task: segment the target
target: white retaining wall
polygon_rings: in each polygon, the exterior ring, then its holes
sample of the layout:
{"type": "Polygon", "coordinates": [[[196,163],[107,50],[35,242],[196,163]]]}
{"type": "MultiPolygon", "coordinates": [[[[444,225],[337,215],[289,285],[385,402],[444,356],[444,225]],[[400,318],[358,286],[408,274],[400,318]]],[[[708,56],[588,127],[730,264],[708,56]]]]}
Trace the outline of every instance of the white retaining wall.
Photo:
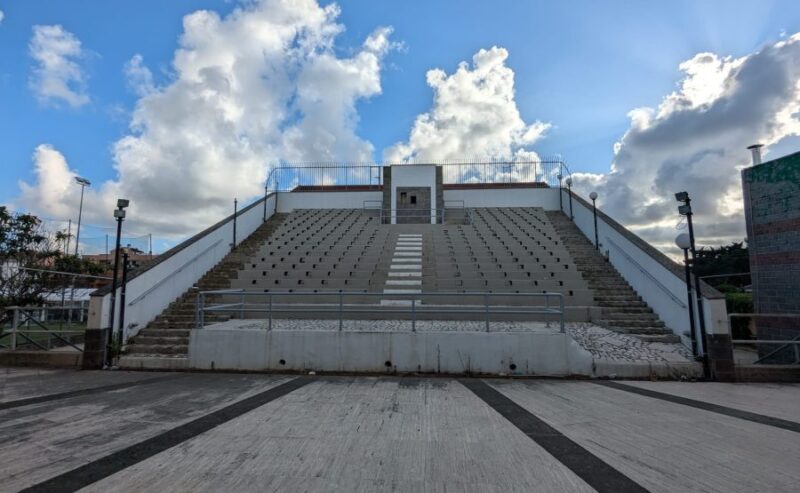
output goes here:
{"type": "Polygon", "coordinates": [[[504,188],[494,189],[488,188],[486,189],[444,189],[444,195],[445,205],[448,206],[447,201],[464,201],[464,207],[540,207],[546,210],[559,210],[558,189],[548,188],[504,188]]]}
{"type": "Polygon", "coordinates": [[[287,213],[297,209],[361,209],[364,205],[364,201],[372,201],[372,207],[379,207],[383,197],[383,191],[311,191],[307,192],[282,192],[278,193],[278,213],[287,213]]]}
{"type": "MultiPolygon", "coordinates": [[[[125,340],[133,336],[157,316],[172,302],[193,286],[201,277],[223,259],[231,250],[233,238],[233,219],[230,218],[206,234],[128,282],[126,292],[125,323],[125,340]]],[[[263,199],[259,199],[256,203],[240,212],[237,218],[237,245],[241,243],[263,223],[264,213],[263,199]]],[[[89,314],[89,328],[107,328],[111,301],[111,293],[101,296],[95,296],[91,298],[89,314]]],[[[267,200],[267,219],[273,215],[275,204],[275,195],[271,194],[267,200]]],[[[118,327],[120,311],[119,288],[115,309],[114,330],[118,327]]]]}
{"type": "MultiPolygon", "coordinates": [[[[685,344],[690,345],[690,338],[686,336],[690,330],[686,284],[685,277],[667,268],[649,252],[643,249],[599,216],[597,223],[600,250],[607,254],[611,263],[661,319],[672,332],[682,337],[685,344]]],[[[727,327],[724,322],[727,318],[724,299],[715,299],[703,298],[707,334],[727,333],[727,327]]],[[[593,244],[595,239],[592,208],[581,201],[573,198],[572,207],[575,224],[593,244]]],[[[563,190],[563,211],[568,217],[570,212],[569,193],[563,190]]],[[[698,339],[700,339],[699,319],[696,318],[698,339]]]]}
{"type": "Polygon", "coordinates": [[[469,373],[549,376],[592,375],[592,356],[565,333],[550,333],[416,332],[290,331],[240,328],[228,329],[192,329],[189,348],[189,367],[195,369],[324,371],[329,372],[371,372],[384,373],[390,371],[459,374],[469,373]]]}

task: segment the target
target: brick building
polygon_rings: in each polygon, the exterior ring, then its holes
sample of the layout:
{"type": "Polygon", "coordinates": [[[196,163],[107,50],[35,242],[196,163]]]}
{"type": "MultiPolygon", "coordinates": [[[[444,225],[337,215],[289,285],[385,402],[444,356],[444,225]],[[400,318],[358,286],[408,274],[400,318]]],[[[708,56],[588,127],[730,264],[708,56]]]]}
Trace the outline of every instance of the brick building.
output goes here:
{"type": "Polygon", "coordinates": [[[742,170],[744,199],[753,289],[754,311],[762,315],[755,320],[759,339],[794,339],[800,336],[800,317],[769,317],[768,314],[800,314],[800,152],[792,154],[742,170]]]}

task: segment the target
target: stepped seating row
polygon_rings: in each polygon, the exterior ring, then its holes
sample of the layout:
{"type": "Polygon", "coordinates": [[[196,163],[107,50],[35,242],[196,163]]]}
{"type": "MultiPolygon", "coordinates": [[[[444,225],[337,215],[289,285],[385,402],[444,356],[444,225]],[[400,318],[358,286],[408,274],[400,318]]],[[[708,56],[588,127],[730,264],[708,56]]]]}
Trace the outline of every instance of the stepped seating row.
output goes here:
{"type": "Polygon", "coordinates": [[[485,208],[472,210],[472,225],[443,228],[433,232],[433,243],[435,262],[435,287],[440,290],[463,288],[475,289],[561,292],[570,304],[592,305],[592,296],[587,284],[573,262],[543,210],[534,208],[485,208]]]}
{"type": "Polygon", "coordinates": [[[348,291],[359,290],[381,291],[383,287],[380,272],[385,271],[386,259],[390,257],[394,245],[390,229],[381,228],[378,220],[357,210],[345,209],[327,210],[297,210],[290,214],[273,236],[261,246],[232,283],[232,288],[281,291],[298,288],[348,291]]]}
{"type": "MultiPolygon", "coordinates": [[[[492,304],[514,306],[557,306],[558,302],[555,296],[543,297],[541,292],[507,290],[498,292],[490,291],[485,288],[463,289],[443,290],[434,296],[416,294],[392,295],[398,299],[416,299],[419,306],[436,304],[445,305],[483,304],[486,294],[490,295],[492,304]]],[[[264,290],[263,294],[249,295],[244,299],[248,306],[269,306],[270,302],[274,306],[282,304],[338,304],[340,299],[339,291],[333,290],[322,290],[303,288],[291,288],[276,290],[264,290]]],[[[383,297],[383,293],[367,290],[345,289],[341,299],[344,304],[378,304],[383,297]]],[[[220,296],[214,299],[214,303],[238,303],[242,299],[235,294],[220,296]]],[[[581,295],[571,296],[564,295],[565,306],[579,306],[580,304],[572,301],[578,301],[581,295]]],[[[245,314],[250,318],[264,318],[262,313],[245,314]]],[[[379,313],[379,308],[371,307],[372,312],[379,313]]]]}
{"type": "MultiPolygon", "coordinates": [[[[297,210],[289,215],[238,274],[231,287],[261,292],[309,292],[325,296],[329,292],[365,292],[378,293],[401,284],[386,284],[386,279],[403,279],[401,272],[417,270],[409,265],[409,269],[393,269],[395,246],[400,232],[420,234],[424,239],[421,254],[421,287],[424,291],[455,292],[467,295],[471,292],[514,293],[556,292],[564,295],[567,305],[589,305],[593,296],[541,209],[475,209],[472,225],[382,225],[371,216],[356,210],[297,210]]],[[[469,303],[469,296],[448,300],[453,303],[469,303]]],[[[360,302],[375,303],[376,297],[367,297],[360,302]]],[[[509,297],[508,303],[519,303],[520,297],[509,297]]],[[[311,298],[298,296],[297,303],[311,298]]]]}

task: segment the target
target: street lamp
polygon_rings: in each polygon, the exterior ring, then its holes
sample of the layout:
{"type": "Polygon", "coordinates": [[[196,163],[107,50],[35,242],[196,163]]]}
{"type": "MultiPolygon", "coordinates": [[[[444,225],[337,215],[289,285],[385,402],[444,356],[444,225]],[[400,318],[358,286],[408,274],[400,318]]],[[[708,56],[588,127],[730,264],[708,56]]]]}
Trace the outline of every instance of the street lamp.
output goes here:
{"type": "MultiPolygon", "coordinates": [[[[120,252],[121,231],[122,223],[126,215],[125,208],[129,207],[129,200],[125,199],[118,199],[117,204],[117,209],[115,209],[113,215],[117,222],[116,242],[112,280],[112,292],[110,308],[109,327],[108,341],[111,342],[113,338],[114,314],[115,308],[119,258],[120,252]]],[[[120,330],[119,339],[120,346],[122,343],[122,330],[120,330]]],[[[108,362],[110,362],[110,353],[107,357],[108,362]]]]}
{"type": "Polygon", "coordinates": [[[691,243],[689,235],[685,233],[680,233],[675,239],[675,244],[684,252],[685,278],[687,293],[689,317],[693,354],[698,357],[697,339],[693,301],[690,264],[689,255],[689,250],[691,246],[691,243]]]}
{"type": "Polygon", "coordinates": [[[84,191],[86,186],[91,186],[91,182],[86,179],[81,177],[75,176],[75,180],[81,187],[81,195],[79,209],[79,214],[77,228],[76,237],[75,252],[75,256],[79,255],[78,254],[80,232],[82,213],[82,208],[84,195],[84,191]]]}
{"type": "Polygon", "coordinates": [[[568,187],[569,195],[570,217],[571,220],[574,220],[573,210],[572,203],[572,191],[571,193],[572,177],[567,177],[566,182],[568,187]]]}
{"type": "Polygon", "coordinates": [[[563,213],[563,188],[562,183],[563,175],[559,173],[557,177],[559,184],[559,201],[560,209],[563,213]]]}
{"type": "Polygon", "coordinates": [[[709,377],[706,333],[703,300],[699,277],[696,271],[698,266],[697,259],[695,239],[692,220],[693,214],[691,206],[691,200],[687,191],[683,191],[675,194],[675,200],[682,203],[678,208],[679,214],[687,217],[688,234],[689,238],[688,249],[691,253],[691,264],[695,274],[695,284],[694,288],[697,301],[697,316],[699,320],[700,336],[702,340],[703,352],[703,363],[705,376],[709,377]]]}
{"type": "Polygon", "coordinates": [[[595,248],[599,250],[599,244],[597,224],[597,218],[596,201],[598,194],[592,191],[589,196],[592,201],[593,209],[594,230],[595,236],[595,248]]]}

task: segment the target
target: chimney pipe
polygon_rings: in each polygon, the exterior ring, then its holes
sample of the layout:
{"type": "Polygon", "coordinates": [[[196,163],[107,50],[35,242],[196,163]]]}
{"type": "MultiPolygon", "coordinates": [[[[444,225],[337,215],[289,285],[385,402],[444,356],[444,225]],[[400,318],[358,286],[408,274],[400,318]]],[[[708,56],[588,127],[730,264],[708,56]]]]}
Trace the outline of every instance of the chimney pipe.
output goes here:
{"type": "Polygon", "coordinates": [[[755,144],[747,147],[751,152],[752,158],[752,162],[753,166],[758,165],[762,163],[761,152],[762,144],[755,144]]]}

